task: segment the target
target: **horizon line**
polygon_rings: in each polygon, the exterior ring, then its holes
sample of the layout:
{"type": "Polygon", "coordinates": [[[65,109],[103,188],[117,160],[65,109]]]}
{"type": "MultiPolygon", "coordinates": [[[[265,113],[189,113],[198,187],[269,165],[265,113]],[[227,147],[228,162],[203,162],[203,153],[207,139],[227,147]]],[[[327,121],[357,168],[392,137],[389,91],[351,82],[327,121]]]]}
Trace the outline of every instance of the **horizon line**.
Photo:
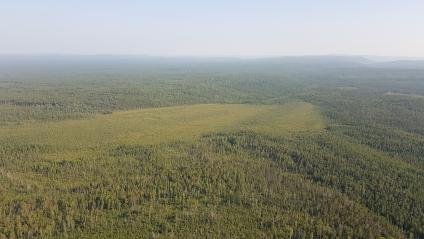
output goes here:
{"type": "Polygon", "coordinates": [[[0,57],[4,58],[5,57],[123,57],[146,58],[169,59],[181,59],[185,58],[198,59],[214,59],[218,58],[229,59],[234,59],[234,58],[242,60],[249,59],[259,59],[282,58],[312,57],[362,57],[374,61],[389,61],[412,60],[410,61],[419,60],[424,60],[424,56],[420,57],[418,56],[404,56],[384,55],[362,54],[286,54],[288,55],[280,54],[208,54],[174,54],[170,55],[154,54],[125,54],[103,53],[98,54],[80,53],[0,53],[0,57]]]}

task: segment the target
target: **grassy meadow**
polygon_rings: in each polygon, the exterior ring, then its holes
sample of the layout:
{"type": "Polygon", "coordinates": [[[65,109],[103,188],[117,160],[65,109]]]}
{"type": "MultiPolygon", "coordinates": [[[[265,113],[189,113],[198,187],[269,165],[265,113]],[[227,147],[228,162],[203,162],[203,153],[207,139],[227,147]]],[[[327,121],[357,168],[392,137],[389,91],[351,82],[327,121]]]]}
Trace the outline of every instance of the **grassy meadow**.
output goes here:
{"type": "Polygon", "coordinates": [[[76,149],[123,144],[152,144],[176,141],[191,141],[204,134],[214,132],[224,132],[244,130],[274,134],[286,134],[296,132],[312,132],[322,130],[325,124],[317,108],[307,103],[300,102],[283,105],[236,105],[214,104],[182,106],[135,110],[116,112],[106,115],[97,115],[89,119],[58,121],[60,122],[26,122],[20,125],[4,126],[0,128],[0,140],[3,144],[14,143],[24,143],[29,144],[33,142],[53,148],[64,149],[76,149]]]}

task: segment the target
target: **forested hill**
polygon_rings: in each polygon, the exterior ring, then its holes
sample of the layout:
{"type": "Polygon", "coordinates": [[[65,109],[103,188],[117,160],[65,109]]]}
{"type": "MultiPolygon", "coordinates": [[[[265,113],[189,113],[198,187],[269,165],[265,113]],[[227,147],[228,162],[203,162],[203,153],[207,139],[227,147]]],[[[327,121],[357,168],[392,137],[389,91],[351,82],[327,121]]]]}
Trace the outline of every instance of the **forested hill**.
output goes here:
{"type": "Polygon", "coordinates": [[[116,56],[59,56],[31,57],[1,56],[0,62],[0,238],[197,238],[201,237],[254,238],[424,238],[424,158],[424,71],[418,64],[378,63],[365,57],[330,56],[253,59],[225,58],[164,58],[116,56]]]}

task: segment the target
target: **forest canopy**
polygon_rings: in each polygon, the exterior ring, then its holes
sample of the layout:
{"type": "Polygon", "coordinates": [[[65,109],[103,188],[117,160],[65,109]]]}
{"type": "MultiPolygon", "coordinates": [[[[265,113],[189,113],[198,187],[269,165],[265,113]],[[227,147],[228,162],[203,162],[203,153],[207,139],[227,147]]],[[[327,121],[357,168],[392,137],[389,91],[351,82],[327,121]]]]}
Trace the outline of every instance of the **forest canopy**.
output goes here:
{"type": "Polygon", "coordinates": [[[201,237],[254,238],[424,238],[424,154],[424,69],[418,64],[397,63],[375,64],[357,57],[323,57],[275,58],[243,60],[234,58],[216,59],[171,59],[92,57],[31,57],[24,59],[0,60],[0,238],[197,238],[201,237]]]}

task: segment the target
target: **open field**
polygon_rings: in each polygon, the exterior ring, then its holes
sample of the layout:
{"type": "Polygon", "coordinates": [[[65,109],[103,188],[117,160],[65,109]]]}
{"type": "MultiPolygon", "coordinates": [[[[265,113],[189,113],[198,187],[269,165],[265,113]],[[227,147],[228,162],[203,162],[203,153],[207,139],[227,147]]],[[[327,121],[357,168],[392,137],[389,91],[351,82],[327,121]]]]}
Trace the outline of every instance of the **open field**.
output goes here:
{"type": "Polygon", "coordinates": [[[419,98],[424,98],[424,95],[414,94],[409,94],[394,92],[388,91],[390,92],[387,92],[383,95],[392,96],[400,96],[404,97],[419,98]]]}
{"type": "Polygon", "coordinates": [[[0,127],[0,141],[5,144],[13,142],[19,143],[47,145],[56,148],[65,149],[94,147],[103,145],[134,144],[152,144],[185,140],[192,140],[203,134],[213,132],[223,132],[245,130],[274,134],[283,134],[306,131],[311,132],[318,131],[324,128],[324,121],[317,108],[307,103],[298,102],[280,106],[256,105],[223,105],[217,104],[182,106],[124,111],[106,115],[98,115],[93,118],[77,120],[69,120],[57,122],[44,122],[26,123],[22,125],[6,126],[0,127]]]}

